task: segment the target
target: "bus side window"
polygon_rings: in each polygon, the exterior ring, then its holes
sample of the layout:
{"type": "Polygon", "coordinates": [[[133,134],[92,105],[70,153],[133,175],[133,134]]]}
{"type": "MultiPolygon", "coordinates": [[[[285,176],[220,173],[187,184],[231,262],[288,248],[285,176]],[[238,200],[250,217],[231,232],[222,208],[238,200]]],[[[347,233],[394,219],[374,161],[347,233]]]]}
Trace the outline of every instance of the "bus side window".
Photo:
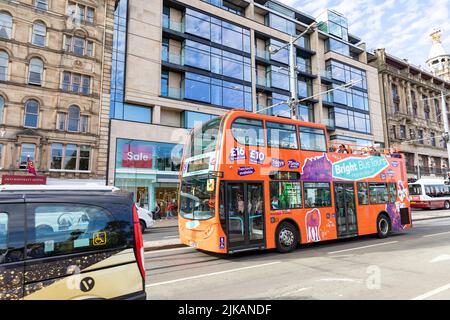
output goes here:
{"type": "Polygon", "coordinates": [[[368,183],[358,183],[358,199],[359,205],[368,205],[369,203],[368,183]]]}
{"type": "Polygon", "coordinates": [[[388,187],[386,183],[370,183],[369,185],[370,197],[370,204],[387,204],[388,202],[388,187]]]}
{"type": "Polygon", "coordinates": [[[397,200],[397,184],[395,183],[390,183],[389,186],[389,203],[395,203],[397,200]]]}
{"type": "Polygon", "coordinates": [[[254,146],[265,146],[265,142],[264,133],[263,123],[261,120],[257,120],[242,118],[238,118],[232,123],[231,128],[232,134],[236,141],[243,145],[254,146]]]}
{"type": "Polygon", "coordinates": [[[324,131],[325,130],[308,127],[299,127],[300,137],[300,141],[301,149],[307,151],[327,152],[327,148],[326,139],[324,131]]]}

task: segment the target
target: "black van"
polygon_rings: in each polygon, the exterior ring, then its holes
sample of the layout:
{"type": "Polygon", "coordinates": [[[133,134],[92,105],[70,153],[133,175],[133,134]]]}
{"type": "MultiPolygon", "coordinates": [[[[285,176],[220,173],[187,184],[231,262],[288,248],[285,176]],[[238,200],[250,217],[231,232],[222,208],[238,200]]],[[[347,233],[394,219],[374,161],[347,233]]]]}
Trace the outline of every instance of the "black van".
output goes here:
{"type": "Polygon", "coordinates": [[[33,190],[20,190],[1,186],[0,195],[0,299],[44,299],[48,300],[73,299],[146,299],[144,257],[143,243],[137,211],[131,194],[118,191],[68,189],[48,190],[44,187],[33,190]]]}

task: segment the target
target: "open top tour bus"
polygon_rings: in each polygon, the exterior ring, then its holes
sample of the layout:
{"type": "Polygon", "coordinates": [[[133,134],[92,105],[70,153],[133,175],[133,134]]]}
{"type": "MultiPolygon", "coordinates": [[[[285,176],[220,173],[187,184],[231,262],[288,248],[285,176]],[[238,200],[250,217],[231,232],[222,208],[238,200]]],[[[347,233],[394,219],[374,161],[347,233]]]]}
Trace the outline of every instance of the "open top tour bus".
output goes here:
{"type": "Polygon", "coordinates": [[[373,155],[349,154],[329,152],[327,132],[324,125],[233,110],[192,130],[186,147],[180,176],[181,188],[179,203],[179,228],[180,240],[184,244],[210,252],[225,253],[276,248],[281,252],[293,251],[297,245],[377,233],[382,239],[392,232],[398,232],[412,227],[405,160],[401,154],[373,155]]]}

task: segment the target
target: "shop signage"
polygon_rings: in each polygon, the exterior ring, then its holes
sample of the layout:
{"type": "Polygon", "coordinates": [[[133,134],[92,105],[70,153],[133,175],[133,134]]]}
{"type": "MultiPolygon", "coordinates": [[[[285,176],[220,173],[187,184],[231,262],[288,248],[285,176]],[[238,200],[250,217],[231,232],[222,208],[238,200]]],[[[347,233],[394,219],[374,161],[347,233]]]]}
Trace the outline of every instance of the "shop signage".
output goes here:
{"type": "Polygon", "coordinates": [[[5,185],[46,185],[47,183],[47,177],[45,176],[31,176],[9,175],[3,175],[2,178],[2,184],[5,185]]]}
{"type": "Polygon", "coordinates": [[[150,146],[131,144],[125,144],[122,148],[122,167],[129,168],[141,168],[152,169],[152,147],[150,146]]]}

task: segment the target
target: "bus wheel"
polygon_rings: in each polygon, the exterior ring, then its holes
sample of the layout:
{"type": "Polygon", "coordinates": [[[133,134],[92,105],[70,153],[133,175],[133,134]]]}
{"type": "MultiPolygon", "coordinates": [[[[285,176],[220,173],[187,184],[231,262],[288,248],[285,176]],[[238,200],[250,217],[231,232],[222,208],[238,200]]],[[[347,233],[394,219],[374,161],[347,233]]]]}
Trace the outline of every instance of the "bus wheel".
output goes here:
{"type": "Polygon", "coordinates": [[[288,222],[281,222],[277,229],[276,236],[276,243],[278,252],[283,253],[287,253],[295,250],[299,241],[299,234],[297,230],[293,224],[288,222]]]}
{"type": "Polygon", "coordinates": [[[445,201],[444,206],[444,207],[446,210],[450,210],[450,202],[449,201],[445,201]]]}
{"type": "Polygon", "coordinates": [[[377,220],[377,229],[378,237],[382,239],[387,238],[389,234],[391,228],[390,225],[390,221],[387,215],[383,214],[380,214],[377,220]]]}

